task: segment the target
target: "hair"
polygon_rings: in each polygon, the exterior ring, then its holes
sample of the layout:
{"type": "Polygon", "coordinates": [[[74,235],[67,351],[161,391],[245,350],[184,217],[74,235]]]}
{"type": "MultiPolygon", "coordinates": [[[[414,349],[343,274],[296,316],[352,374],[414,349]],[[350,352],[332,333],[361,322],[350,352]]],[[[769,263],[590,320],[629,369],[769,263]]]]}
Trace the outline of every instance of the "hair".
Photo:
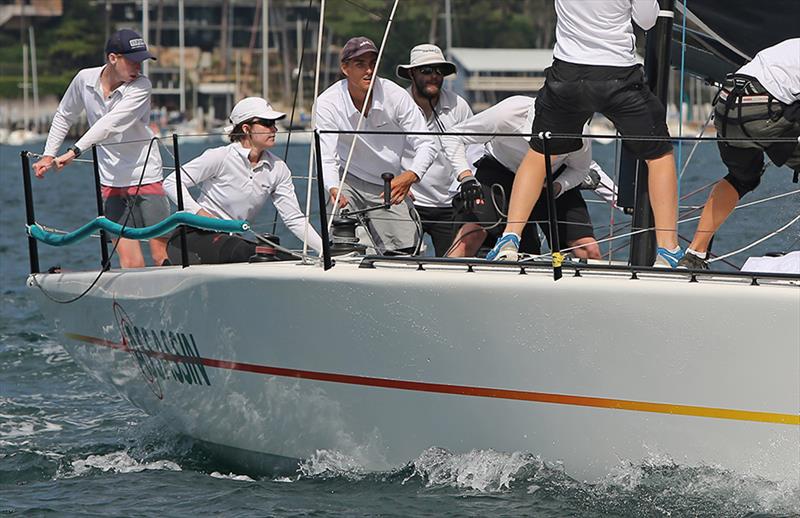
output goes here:
{"type": "Polygon", "coordinates": [[[245,139],[246,135],[243,130],[243,125],[251,123],[249,121],[243,121],[235,126],[228,136],[231,142],[239,142],[245,139]]]}

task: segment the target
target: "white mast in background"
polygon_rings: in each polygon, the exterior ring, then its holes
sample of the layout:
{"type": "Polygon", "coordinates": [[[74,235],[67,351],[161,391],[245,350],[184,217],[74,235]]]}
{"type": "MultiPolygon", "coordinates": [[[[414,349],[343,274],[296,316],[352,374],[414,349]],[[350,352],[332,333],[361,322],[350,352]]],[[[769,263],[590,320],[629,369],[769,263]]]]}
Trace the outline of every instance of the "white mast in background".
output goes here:
{"type": "Polygon", "coordinates": [[[261,0],[261,96],[265,99],[269,99],[269,11],[269,0],[261,0]]]}
{"type": "Polygon", "coordinates": [[[447,59],[451,59],[450,52],[452,45],[452,17],[451,0],[445,0],[445,47],[446,45],[445,54],[447,59]]]}

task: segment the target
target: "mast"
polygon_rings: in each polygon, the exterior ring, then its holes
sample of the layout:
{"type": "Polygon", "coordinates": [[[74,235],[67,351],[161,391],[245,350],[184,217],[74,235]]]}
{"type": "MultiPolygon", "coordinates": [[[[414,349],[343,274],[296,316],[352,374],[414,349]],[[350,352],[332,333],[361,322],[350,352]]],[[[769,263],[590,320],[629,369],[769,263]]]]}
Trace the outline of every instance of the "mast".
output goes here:
{"type": "Polygon", "coordinates": [[[261,30],[262,38],[262,96],[264,99],[268,99],[268,90],[269,48],[269,0],[261,0],[262,4],[262,26],[261,30]]]}
{"type": "MultiPolygon", "coordinates": [[[[142,36],[147,44],[149,44],[149,0],[142,0],[142,36]]],[[[146,76],[148,75],[149,67],[149,60],[144,60],[142,63],[142,74],[146,76]]]]}
{"type": "Polygon", "coordinates": [[[445,42],[446,46],[445,53],[447,59],[451,59],[450,53],[452,46],[452,11],[451,0],[445,0],[445,42]]]}
{"type": "Polygon", "coordinates": [[[179,96],[179,109],[182,115],[185,115],[186,108],[185,79],[186,74],[185,69],[185,38],[184,15],[184,0],[178,0],[178,10],[179,26],[178,30],[179,36],[179,87],[180,91],[179,96]]]}
{"type": "MultiPolygon", "coordinates": [[[[647,32],[645,56],[645,74],[648,80],[648,86],[666,107],[670,73],[671,41],[675,0],[659,0],[660,11],[658,20],[653,28],[647,32]]],[[[620,206],[633,207],[632,231],[654,228],[654,222],[648,190],[647,167],[645,162],[635,160],[623,146],[620,164],[620,206]]],[[[655,231],[650,230],[632,235],[629,262],[635,266],[648,266],[654,263],[656,247],[655,231]]]]}
{"type": "Polygon", "coordinates": [[[23,140],[29,128],[29,106],[28,83],[29,70],[28,55],[28,44],[22,44],[23,56],[23,122],[24,126],[23,129],[23,140]]]}
{"type": "Polygon", "coordinates": [[[34,122],[33,131],[38,134],[40,130],[39,117],[40,116],[39,107],[38,75],[37,68],[37,58],[35,42],[34,29],[30,24],[28,28],[29,32],[30,47],[31,69],[33,101],[33,120],[34,122]]]}

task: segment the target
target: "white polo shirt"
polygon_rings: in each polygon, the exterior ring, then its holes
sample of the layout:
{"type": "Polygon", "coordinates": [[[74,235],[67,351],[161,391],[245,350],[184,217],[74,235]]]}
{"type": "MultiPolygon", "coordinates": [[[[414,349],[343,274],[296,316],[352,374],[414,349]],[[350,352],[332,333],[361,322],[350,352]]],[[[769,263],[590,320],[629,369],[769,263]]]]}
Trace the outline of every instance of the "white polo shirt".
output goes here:
{"type": "MultiPolygon", "coordinates": [[[[92,145],[97,144],[99,173],[101,184],[105,186],[118,187],[136,186],[139,182],[148,149],[149,141],[154,135],[149,127],[151,84],[147,77],[141,76],[130,82],[124,83],[105,99],[100,81],[103,66],[80,70],[69,86],[54,116],[43,155],[57,156],[71,125],[77,122],[81,113],[85,110],[90,128],[75,144],[83,153],[89,151],[92,145]]],[[[152,144],[142,184],[159,182],[162,178],[162,163],[158,142],[152,144]]]]}
{"type": "MultiPolygon", "coordinates": [[[[450,191],[450,187],[456,175],[461,172],[455,170],[444,152],[444,147],[439,136],[433,136],[437,146],[436,158],[428,169],[420,182],[414,184],[411,189],[414,199],[414,205],[425,207],[451,207],[453,195],[450,191]]],[[[453,92],[442,88],[438,103],[434,108],[437,118],[432,115],[426,120],[429,131],[434,132],[448,131],[456,125],[472,117],[473,113],[467,101],[453,92]],[[438,127],[437,116],[443,127],[438,127]]],[[[407,169],[412,167],[415,156],[412,149],[406,149],[402,159],[403,168],[407,169]]],[[[476,159],[481,157],[482,150],[478,150],[476,159]]],[[[406,90],[411,97],[411,86],[406,90]]],[[[468,155],[473,151],[470,146],[467,151],[468,155]]],[[[424,114],[420,106],[420,111],[424,114]]]]}
{"type": "Polygon", "coordinates": [[[658,0],[555,0],[557,19],[554,58],[570,63],[591,65],[618,66],[622,67],[636,65],[635,36],[631,22],[632,20],[644,30],[648,30],[654,26],[658,17],[659,9],[658,0]]]}
{"type": "MultiPolygon", "coordinates": [[[[236,219],[252,221],[265,204],[267,197],[271,199],[285,225],[302,241],[305,230],[305,218],[299,206],[289,168],[283,161],[268,151],[263,152],[258,163],[253,166],[248,159],[249,151],[237,142],[221,147],[206,150],[203,154],[182,166],[183,197],[185,210],[196,214],[202,208],[220,219],[236,219]],[[188,187],[200,187],[201,195],[195,200],[188,191],[188,187]]],[[[174,172],[164,180],[164,188],[172,202],[177,204],[177,186],[174,172]]],[[[321,238],[314,229],[310,228],[308,234],[309,245],[319,252],[322,248],[321,238]]]]}
{"type": "Polygon", "coordinates": [[[800,100],[800,38],[791,38],[776,45],[760,51],[751,62],[743,66],[737,72],[757,79],[765,89],[780,101],[786,104],[791,104],[800,100]]]}
{"type": "MultiPolygon", "coordinates": [[[[466,157],[465,146],[472,144],[485,144],[488,153],[508,169],[515,173],[530,149],[530,137],[522,135],[530,134],[535,113],[535,99],[527,96],[512,96],[452,128],[454,133],[518,134],[519,136],[466,135],[462,136],[443,136],[442,141],[448,158],[459,173],[470,168],[466,157]]],[[[563,155],[559,155],[552,162],[552,168],[554,172],[565,163],[567,168],[558,177],[565,191],[580,185],[591,167],[601,175],[601,184],[596,190],[599,195],[607,201],[612,202],[614,183],[592,159],[591,144],[590,139],[583,139],[583,145],[579,150],[563,155]]],[[[458,188],[453,184],[451,190],[458,188]]]]}
{"type": "MultiPolygon", "coordinates": [[[[408,168],[422,178],[435,158],[436,146],[432,137],[423,135],[359,135],[354,150],[348,173],[364,181],[378,185],[383,185],[381,174],[387,172],[397,175],[403,171],[401,159],[406,149],[413,150],[414,158],[408,168]]],[[[361,131],[386,131],[429,132],[425,120],[415,102],[399,85],[382,78],[376,78],[372,94],[372,104],[361,125],[361,131]]],[[[315,104],[315,127],[320,130],[355,130],[361,113],[353,104],[345,79],[334,84],[319,96],[315,104]]],[[[320,138],[324,184],[328,190],[339,185],[340,171],[344,169],[354,134],[322,134],[320,138]]]]}

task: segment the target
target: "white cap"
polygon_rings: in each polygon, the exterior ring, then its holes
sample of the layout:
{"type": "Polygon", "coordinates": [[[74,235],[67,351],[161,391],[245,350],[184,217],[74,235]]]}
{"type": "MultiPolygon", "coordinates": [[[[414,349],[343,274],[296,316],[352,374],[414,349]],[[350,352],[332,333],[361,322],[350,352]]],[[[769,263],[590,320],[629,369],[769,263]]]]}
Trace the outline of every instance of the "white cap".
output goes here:
{"type": "Polygon", "coordinates": [[[260,97],[248,97],[239,101],[234,107],[228,120],[233,124],[224,128],[225,133],[231,132],[238,124],[256,118],[267,120],[278,120],[284,118],[286,114],[275,110],[266,100],[260,97]]]}
{"type": "Polygon", "coordinates": [[[410,63],[407,65],[398,65],[396,71],[397,76],[404,79],[410,79],[409,70],[418,67],[428,65],[443,65],[443,75],[446,76],[456,73],[456,65],[446,60],[441,49],[437,46],[432,44],[421,44],[414,47],[410,53],[410,63]]]}

